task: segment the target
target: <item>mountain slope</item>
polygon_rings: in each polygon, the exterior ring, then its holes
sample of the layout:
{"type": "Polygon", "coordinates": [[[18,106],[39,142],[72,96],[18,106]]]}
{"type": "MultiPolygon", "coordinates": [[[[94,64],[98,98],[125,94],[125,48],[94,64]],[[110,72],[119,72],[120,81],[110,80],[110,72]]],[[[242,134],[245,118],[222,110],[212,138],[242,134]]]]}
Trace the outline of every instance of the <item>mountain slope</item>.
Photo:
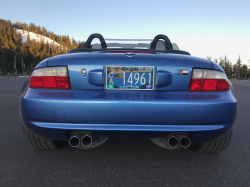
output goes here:
{"type": "MultiPolygon", "coordinates": [[[[59,48],[60,44],[59,43],[45,36],[39,35],[41,34],[36,34],[33,32],[24,31],[24,34],[22,29],[16,29],[16,32],[19,34],[20,33],[22,37],[22,43],[28,42],[27,41],[27,37],[29,32],[30,38],[32,41],[33,39],[38,42],[42,42],[40,41],[43,40],[45,44],[48,40],[48,42],[50,45],[54,43],[55,48],[57,45],[59,48]]],[[[61,46],[62,48],[62,45],[61,46]]]]}

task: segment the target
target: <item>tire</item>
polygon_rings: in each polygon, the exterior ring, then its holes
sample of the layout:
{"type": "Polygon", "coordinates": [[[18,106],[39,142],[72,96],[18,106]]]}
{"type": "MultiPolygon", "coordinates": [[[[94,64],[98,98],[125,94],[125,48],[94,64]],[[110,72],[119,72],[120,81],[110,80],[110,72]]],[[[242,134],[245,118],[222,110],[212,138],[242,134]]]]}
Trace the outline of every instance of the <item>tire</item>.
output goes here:
{"type": "Polygon", "coordinates": [[[23,132],[26,142],[32,147],[36,149],[49,150],[53,150],[61,148],[65,145],[65,142],[60,141],[56,141],[43,138],[37,136],[31,132],[26,128],[23,125],[23,132]]]}
{"type": "Polygon", "coordinates": [[[211,141],[202,143],[192,143],[190,147],[191,149],[192,150],[197,152],[206,153],[220,152],[225,150],[228,146],[230,142],[232,135],[233,130],[231,130],[227,135],[223,136],[223,137],[216,140],[211,141]]]}

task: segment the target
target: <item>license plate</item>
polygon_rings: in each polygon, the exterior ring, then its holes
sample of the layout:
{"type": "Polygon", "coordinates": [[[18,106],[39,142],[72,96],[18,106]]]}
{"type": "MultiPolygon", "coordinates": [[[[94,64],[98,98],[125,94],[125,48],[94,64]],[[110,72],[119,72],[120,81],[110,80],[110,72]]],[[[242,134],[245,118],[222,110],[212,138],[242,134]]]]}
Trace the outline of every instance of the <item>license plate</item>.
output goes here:
{"type": "Polygon", "coordinates": [[[153,90],[154,88],[154,67],[152,66],[107,66],[106,69],[107,80],[106,81],[106,89],[119,90],[153,90]]]}

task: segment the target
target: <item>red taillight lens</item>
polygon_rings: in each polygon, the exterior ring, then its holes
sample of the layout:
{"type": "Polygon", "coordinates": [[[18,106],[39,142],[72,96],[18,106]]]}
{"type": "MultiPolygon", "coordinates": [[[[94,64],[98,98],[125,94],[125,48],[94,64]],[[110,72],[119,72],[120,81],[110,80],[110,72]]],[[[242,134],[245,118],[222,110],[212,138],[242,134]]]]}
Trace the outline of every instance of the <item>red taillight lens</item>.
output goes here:
{"type": "Polygon", "coordinates": [[[189,87],[189,91],[228,91],[229,89],[229,84],[227,80],[223,79],[191,79],[189,87]]]}
{"type": "Polygon", "coordinates": [[[44,87],[47,88],[56,88],[57,86],[56,85],[56,81],[55,77],[51,76],[46,76],[42,77],[44,87]]]}
{"type": "Polygon", "coordinates": [[[34,71],[31,76],[29,86],[31,88],[42,88],[61,89],[71,89],[70,83],[66,67],[51,67],[47,68],[42,68],[34,70],[34,71]]]}
{"type": "Polygon", "coordinates": [[[192,91],[201,91],[203,89],[203,85],[204,81],[203,79],[191,79],[189,90],[192,91]]]}
{"type": "Polygon", "coordinates": [[[204,82],[203,90],[211,91],[215,91],[216,90],[217,80],[215,79],[205,79],[204,82]]]}
{"type": "Polygon", "coordinates": [[[143,53],[150,54],[154,54],[154,52],[150,51],[105,51],[105,53],[130,53],[128,52],[135,53],[143,53]]]}
{"type": "Polygon", "coordinates": [[[68,77],[66,76],[62,76],[60,77],[56,77],[56,80],[57,88],[62,89],[71,89],[68,77]]]}
{"type": "Polygon", "coordinates": [[[228,80],[223,79],[219,79],[221,80],[218,80],[216,90],[221,91],[228,91],[229,89],[229,85],[228,80]]]}
{"type": "Polygon", "coordinates": [[[39,88],[43,87],[43,84],[42,77],[31,77],[29,83],[29,87],[35,88],[39,88]]]}
{"type": "Polygon", "coordinates": [[[193,70],[192,79],[190,80],[189,91],[228,91],[229,89],[229,83],[227,78],[225,74],[222,72],[214,70],[199,69],[195,69],[193,70]]]}

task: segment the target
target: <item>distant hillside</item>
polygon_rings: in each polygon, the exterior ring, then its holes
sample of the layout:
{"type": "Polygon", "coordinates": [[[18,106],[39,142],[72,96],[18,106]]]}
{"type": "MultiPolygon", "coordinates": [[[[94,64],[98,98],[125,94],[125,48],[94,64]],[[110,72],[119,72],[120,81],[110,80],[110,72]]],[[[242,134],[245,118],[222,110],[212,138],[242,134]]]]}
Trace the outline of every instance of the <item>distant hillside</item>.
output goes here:
{"type": "Polygon", "coordinates": [[[73,49],[78,47],[81,41],[77,41],[73,38],[71,38],[67,35],[59,35],[47,30],[45,27],[37,26],[33,23],[28,24],[19,22],[13,23],[9,20],[0,19],[0,75],[17,74],[23,74],[30,75],[36,65],[44,59],[53,56],[64,54],[68,51],[67,50],[73,49]]]}
{"type": "MultiPolygon", "coordinates": [[[[33,32],[24,31],[23,29],[16,29],[16,32],[19,34],[21,34],[22,40],[22,44],[26,42],[27,42],[27,38],[29,34],[30,40],[34,40],[33,39],[37,42],[39,42],[44,41],[42,42],[46,43],[48,42],[50,45],[54,43],[55,48],[57,45],[58,47],[61,46],[62,48],[62,45],[55,41],[45,36],[38,34],[36,34],[33,32]]],[[[66,48],[67,50],[67,47],[66,48]]]]}

